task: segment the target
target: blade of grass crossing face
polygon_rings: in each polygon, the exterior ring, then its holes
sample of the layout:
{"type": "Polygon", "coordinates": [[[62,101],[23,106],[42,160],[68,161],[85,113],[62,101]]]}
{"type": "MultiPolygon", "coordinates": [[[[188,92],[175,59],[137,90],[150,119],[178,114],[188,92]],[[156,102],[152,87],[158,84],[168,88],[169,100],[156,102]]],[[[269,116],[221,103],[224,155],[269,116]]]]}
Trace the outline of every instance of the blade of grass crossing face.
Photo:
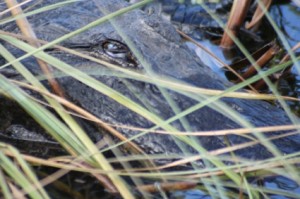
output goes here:
{"type": "MultiPolygon", "coordinates": [[[[47,91],[47,90],[28,70],[28,69],[23,66],[20,62],[17,62],[13,64],[13,65],[16,70],[25,77],[27,81],[45,91],[47,91]]],[[[45,97],[47,100],[51,105],[64,120],[65,121],[70,124],[70,115],[65,112],[59,103],[52,99],[47,97],[45,97]]],[[[72,143],[79,143],[75,146],[74,144],[71,150],[67,150],[72,154],[74,154],[74,148],[76,147],[77,149],[81,148],[79,142],[71,138],[68,138],[68,136],[62,137],[66,134],[63,133],[59,133],[61,134],[51,135],[56,138],[56,140],[63,144],[64,142],[65,144],[65,140],[72,140],[72,143]]],[[[15,59],[15,57],[7,50],[0,44],[0,51],[2,56],[9,62],[15,59]]],[[[81,129],[76,126],[75,125],[75,129],[77,130],[81,129]]],[[[64,145],[66,149],[70,149],[70,147],[66,147],[66,145],[64,145]]]]}
{"type": "MultiPolygon", "coordinates": [[[[1,74],[0,76],[0,87],[2,92],[6,92],[24,108],[38,123],[54,136],[58,136],[56,132],[68,132],[67,135],[71,135],[72,134],[62,123],[58,122],[58,119],[43,108],[38,104],[34,102],[24,94],[22,94],[22,91],[9,83],[1,74]],[[54,125],[50,123],[54,121],[54,125]]],[[[73,146],[77,153],[83,155],[88,151],[88,156],[84,156],[85,160],[89,162],[90,164],[98,166],[106,171],[113,171],[113,169],[96,147],[92,142],[92,141],[87,138],[85,141],[84,146],[80,145],[79,144],[78,148],[73,146]],[[87,147],[81,150],[79,150],[83,147],[87,147]]],[[[119,176],[112,173],[107,174],[114,184],[118,189],[124,198],[133,198],[132,192],[130,193],[123,180],[119,176]]],[[[64,140],[70,145],[74,144],[71,139],[69,140],[64,140]]]]}
{"type": "Polygon", "coordinates": [[[14,183],[15,182],[21,187],[22,187],[25,192],[28,193],[29,196],[34,199],[42,199],[45,197],[37,191],[38,190],[32,189],[32,185],[30,181],[27,180],[27,176],[24,175],[16,166],[11,160],[2,153],[0,151],[0,159],[1,163],[0,168],[1,166],[3,171],[4,170],[10,177],[14,179],[14,183]]]}
{"type": "Polygon", "coordinates": [[[13,199],[13,197],[10,191],[6,180],[4,179],[6,178],[4,174],[2,169],[0,169],[0,188],[3,195],[5,199],[13,199]]]}
{"type": "Polygon", "coordinates": [[[38,179],[31,168],[30,167],[27,162],[26,163],[22,157],[21,157],[19,152],[14,148],[10,146],[7,146],[7,148],[12,154],[15,159],[18,163],[20,167],[26,176],[29,181],[30,181],[32,186],[34,186],[33,188],[37,190],[43,197],[48,199],[49,197],[45,190],[44,190],[42,186],[39,182],[38,179]]]}

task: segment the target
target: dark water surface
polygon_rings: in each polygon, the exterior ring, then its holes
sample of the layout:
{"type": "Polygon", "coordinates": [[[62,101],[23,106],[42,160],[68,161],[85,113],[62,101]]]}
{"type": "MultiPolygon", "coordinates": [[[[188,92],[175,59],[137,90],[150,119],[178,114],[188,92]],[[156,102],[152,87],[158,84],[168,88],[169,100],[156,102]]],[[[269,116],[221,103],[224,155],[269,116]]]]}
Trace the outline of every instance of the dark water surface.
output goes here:
{"type": "MultiPolygon", "coordinates": [[[[289,3],[278,5],[272,6],[270,11],[276,23],[284,35],[286,40],[288,44],[291,48],[300,42],[300,7],[295,6],[295,4],[289,3]]],[[[293,64],[291,70],[291,74],[286,78],[279,82],[280,87],[279,88],[283,95],[287,95],[295,97],[300,99],[300,69],[297,67],[300,67],[300,63],[298,60],[298,64],[293,64]]],[[[290,106],[299,117],[300,114],[300,102],[289,102],[290,106]]],[[[300,51],[299,49],[295,51],[296,56],[300,56],[300,51]]]]}

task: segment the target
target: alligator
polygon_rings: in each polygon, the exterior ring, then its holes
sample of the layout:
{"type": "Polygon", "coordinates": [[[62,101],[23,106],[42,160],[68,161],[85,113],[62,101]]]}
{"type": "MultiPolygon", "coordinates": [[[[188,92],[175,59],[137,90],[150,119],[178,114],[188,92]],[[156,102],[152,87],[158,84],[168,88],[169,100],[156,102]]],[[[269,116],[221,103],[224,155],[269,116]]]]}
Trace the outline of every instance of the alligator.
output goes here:
{"type": "MultiPolygon", "coordinates": [[[[216,74],[197,57],[186,45],[169,21],[162,19],[155,14],[144,12],[140,10],[133,10],[115,18],[111,21],[92,28],[60,43],[61,45],[79,50],[83,53],[117,65],[121,68],[136,71],[142,74],[151,75],[157,80],[161,79],[196,88],[201,88],[217,90],[225,90],[233,85],[231,83],[216,74]]],[[[109,69],[106,65],[98,63],[60,51],[48,48],[49,53],[74,67],[83,71],[95,71],[91,75],[99,81],[112,88],[164,120],[171,118],[179,112],[184,111],[204,101],[209,97],[195,93],[191,94],[183,90],[178,91],[166,88],[154,81],[148,82],[143,79],[122,78],[100,73],[109,69]]],[[[289,116],[280,108],[266,101],[232,98],[223,98],[218,102],[226,106],[224,107],[216,103],[212,103],[187,115],[181,120],[172,121],[171,125],[179,131],[206,131],[241,128],[245,125],[238,119],[243,118],[254,126],[259,127],[290,124],[299,120],[294,116],[289,116]],[[235,118],[228,110],[236,112],[239,116],[235,118]]],[[[92,1],[80,1],[66,5],[60,8],[31,16],[28,19],[39,39],[51,41],[88,24],[108,13],[116,11],[130,5],[127,1],[120,0],[96,0],[92,1]]],[[[68,99],[108,123],[143,128],[151,128],[155,124],[125,106],[71,77],[63,77],[57,78],[68,99]]],[[[182,154],[182,150],[178,145],[175,138],[169,135],[149,133],[134,139],[134,142],[149,154],[182,154]]],[[[228,135],[227,140],[222,136],[213,136],[199,137],[196,141],[207,150],[219,149],[227,146],[228,142],[232,145],[243,143],[250,139],[236,135],[228,135]]],[[[21,124],[15,118],[11,110],[17,109],[17,105],[2,96],[0,104],[0,114],[11,121],[1,122],[0,132],[4,133],[12,130],[11,126],[21,124]]],[[[282,153],[287,154],[300,151],[299,134],[274,140],[274,143],[282,153]]],[[[260,159],[271,157],[271,153],[263,145],[255,145],[245,149],[238,150],[237,154],[245,158],[260,159]]],[[[85,121],[80,121],[95,142],[102,138],[92,123],[85,121]]],[[[35,74],[42,74],[34,58],[29,58],[23,61],[27,68],[35,74]]],[[[118,127],[116,128],[128,138],[137,135],[139,131],[118,127]]],[[[0,70],[1,74],[15,78],[21,77],[12,77],[9,67],[0,70]]],[[[29,129],[33,122],[23,118],[22,125],[29,129]]],[[[20,51],[1,41],[6,46],[17,55],[20,55],[20,51]]],[[[9,31],[16,30],[13,24],[1,28],[9,31]]],[[[59,2],[59,0],[43,0],[44,5],[59,2]]],[[[195,149],[183,144],[184,147],[192,153],[196,153],[195,149]]],[[[276,132],[269,135],[280,135],[284,132],[276,132]]],[[[36,128],[30,131],[38,132],[40,128],[36,128]]]]}

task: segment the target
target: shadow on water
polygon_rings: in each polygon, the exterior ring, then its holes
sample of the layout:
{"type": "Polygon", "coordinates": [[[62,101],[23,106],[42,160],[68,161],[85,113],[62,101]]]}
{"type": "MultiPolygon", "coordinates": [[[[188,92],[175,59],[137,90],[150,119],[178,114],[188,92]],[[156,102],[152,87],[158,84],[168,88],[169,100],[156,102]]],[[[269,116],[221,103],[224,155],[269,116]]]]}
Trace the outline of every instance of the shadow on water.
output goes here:
{"type": "MultiPolygon", "coordinates": [[[[244,57],[241,52],[237,49],[225,52],[218,46],[216,41],[220,40],[221,35],[212,33],[202,28],[196,27],[194,23],[185,24],[181,24],[185,21],[189,22],[193,21],[197,21],[193,15],[189,13],[179,13],[183,12],[199,10],[196,5],[194,8],[184,9],[190,5],[181,5],[178,9],[174,9],[175,14],[171,15],[171,20],[175,21],[175,25],[194,39],[224,62],[229,65],[244,57]],[[181,16],[189,16],[192,18],[183,20],[181,16]]],[[[291,48],[300,42],[300,8],[291,2],[283,1],[271,6],[270,13],[275,22],[286,38],[290,47],[291,48]]],[[[268,23],[263,25],[263,27],[257,34],[259,38],[250,39],[240,38],[242,42],[251,53],[263,46],[271,41],[276,40],[279,45],[283,47],[282,43],[271,26],[268,23]]],[[[284,95],[300,98],[300,73],[296,70],[295,66],[291,66],[291,73],[283,78],[277,83],[279,91],[284,95]]],[[[283,190],[300,195],[300,186],[295,182],[282,176],[275,177],[264,178],[261,187],[271,190],[283,190]]],[[[195,51],[195,52],[206,65],[210,66],[213,71],[223,78],[227,78],[222,64],[221,64],[213,58],[205,51],[191,42],[187,41],[188,46],[195,51]]],[[[192,190],[184,192],[177,192],[172,194],[172,198],[196,199],[200,198],[207,199],[211,197],[205,193],[198,190],[192,190]]],[[[300,115],[300,102],[288,102],[290,106],[297,115],[300,115]]],[[[274,199],[283,199],[288,198],[280,195],[269,195],[269,198],[274,199]]],[[[295,51],[296,56],[300,54],[300,50],[295,51]]],[[[284,55],[287,52],[283,52],[284,55]]]]}

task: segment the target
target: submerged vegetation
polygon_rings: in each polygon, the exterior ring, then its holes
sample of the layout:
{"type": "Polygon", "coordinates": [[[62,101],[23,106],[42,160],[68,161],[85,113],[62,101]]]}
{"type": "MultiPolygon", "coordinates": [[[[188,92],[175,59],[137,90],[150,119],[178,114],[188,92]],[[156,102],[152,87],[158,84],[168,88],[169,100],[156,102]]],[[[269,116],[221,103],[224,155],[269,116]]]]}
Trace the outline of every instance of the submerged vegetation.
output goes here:
{"type": "MultiPolygon", "coordinates": [[[[222,41],[223,46],[237,46],[247,59],[249,67],[257,71],[245,76],[245,69],[241,70],[230,69],[232,73],[239,73],[234,85],[225,90],[205,89],[154,74],[151,70],[146,73],[142,73],[100,60],[79,51],[67,48],[62,45],[64,41],[86,31],[110,21],[142,65],[147,68],[143,57],[114,21],[114,17],[118,16],[151,3],[151,0],[144,0],[111,13],[100,8],[101,12],[109,13],[77,30],[64,35],[49,42],[39,39],[26,18],[71,4],[78,0],[67,0],[51,5],[35,8],[33,3],[24,10],[12,0],[6,0],[7,9],[2,9],[0,25],[4,27],[11,22],[17,23],[21,33],[0,30],[0,54],[6,61],[0,65],[0,87],[1,99],[11,99],[25,110],[24,117],[32,117],[47,133],[52,145],[64,150],[55,155],[46,154],[46,158],[19,150],[0,136],[0,196],[4,198],[84,198],[120,197],[125,198],[181,198],[179,190],[200,190],[202,195],[207,195],[213,198],[269,198],[273,195],[291,198],[300,198],[296,191],[267,185],[280,178],[297,187],[300,183],[299,168],[299,150],[284,155],[271,141],[284,137],[293,136],[299,139],[299,122],[288,106],[287,101],[299,101],[299,99],[281,95],[269,77],[288,73],[290,66],[299,68],[299,59],[294,52],[298,47],[290,47],[280,29],[276,25],[266,8],[269,2],[258,1],[258,10],[249,27],[255,26],[254,21],[260,21],[262,16],[272,25],[286,53],[286,58],[269,68],[261,70],[261,62],[269,62],[278,51],[271,51],[271,57],[254,59],[232,31],[225,31],[222,41]],[[71,77],[147,119],[152,125],[148,128],[107,122],[69,100],[64,90],[56,79],[71,77]],[[123,94],[97,80],[94,75],[120,78],[124,82],[129,79],[155,86],[175,113],[173,117],[164,120],[147,106],[142,106],[123,94]],[[221,99],[226,97],[239,99],[266,100],[279,104],[292,122],[290,125],[256,127],[235,111],[235,107],[226,106],[221,99]],[[192,129],[186,116],[194,111],[209,106],[214,106],[230,118],[235,117],[244,128],[206,131],[192,129]],[[177,138],[179,149],[182,143],[188,144],[196,153],[186,152],[182,154],[149,154],[134,142],[135,139],[149,133],[157,135],[169,135],[177,138]],[[80,70],[47,52],[51,48],[106,66],[111,71],[95,71],[86,69],[80,70]],[[262,160],[238,156],[235,152],[242,149],[249,150],[259,144],[263,145],[273,156],[262,160]],[[98,143],[94,143],[78,118],[91,122],[112,136],[104,135],[98,143]],[[207,151],[196,139],[208,136],[218,136],[228,145],[218,149],[207,151]],[[184,95],[198,103],[184,111],[179,109],[166,90],[184,95]],[[43,73],[38,75],[29,70],[22,61],[31,56],[35,57],[43,73]],[[261,94],[254,83],[262,80],[267,85],[269,94],[261,94]],[[232,145],[229,138],[232,135],[239,135],[249,140],[243,143],[232,145]],[[25,52],[22,56],[17,57],[2,43],[7,43],[25,52]],[[11,65],[21,78],[14,78],[1,73],[11,65]],[[129,139],[119,132],[132,130],[138,132],[129,139]],[[179,120],[185,131],[180,130],[173,122],[179,120]],[[251,88],[251,92],[240,91],[243,88],[251,88]],[[271,132],[286,132],[279,134],[271,132]]],[[[244,26],[246,21],[233,22],[231,19],[228,24],[235,28],[244,26]]],[[[223,22],[203,4],[204,8],[224,27],[223,22]]],[[[232,12],[241,11],[237,4],[243,1],[236,0],[232,12]]],[[[50,141],[38,140],[47,148],[50,141]]],[[[0,128],[0,133],[4,131],[5,123],[0,128]]],[[[20,145],[27,145],[26,139],[20,145]]],[[[1,117],[5,117],[5,113],[0,113],[1,117]]]]}

